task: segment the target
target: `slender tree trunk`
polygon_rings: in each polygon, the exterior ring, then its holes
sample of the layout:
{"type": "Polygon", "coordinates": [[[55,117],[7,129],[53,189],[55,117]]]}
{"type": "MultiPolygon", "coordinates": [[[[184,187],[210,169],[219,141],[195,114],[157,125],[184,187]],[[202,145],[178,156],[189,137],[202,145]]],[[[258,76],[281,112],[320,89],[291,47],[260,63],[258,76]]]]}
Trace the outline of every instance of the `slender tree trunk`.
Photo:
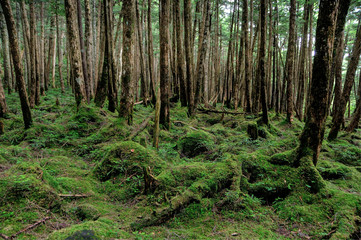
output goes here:
{"type": "Polygon", "coordinates": [[[36,97],[37,74],[36,67],[36,33],[35,12],[35,6],[34,0],[30,0],[30,32],[29,45],[31,64],[31,80],[30,78],[28,89],[29,87],[29,96],[30,106],[32,109],[35,105],[36,97]]]}
{"type": "Polygon", "coordinates": [[[137,0],[136,2],[136,13],[137,25],[138,39],[138,43],[140,59],[141,81],[141,96],[143,100],[143,104],[146,106],[148,102],[148,92],[146,84],[146,69],[145,65],[144,60],[143,39],[141,26],[140,22],[139,5],[137,0]]]}
{"type": "Polygon", "coordinates": [[[149,67],[150,87],[152,99],[152,103],[155,104],[156,102],[156,95],[155,88],[156,84],[154,66],[154,61],[153,42],[152,23],[151,9],[152,5],[152,1],[150,0],[148,0],[148,13],[147,15],[148,19],[147,24],[148,22],[148,55],[149,67]]]}
{"type": "Polygon", "coordinates": [[[57,41],[57,46],[58,64],[58,69],[60,82],[61,88],[61,92],[64,93],[65,93],[65,88],[63,76],[62,71],[63,62],[62,49],[62,35],[60,29],[60,20],[57,12],[56,17],[56,23],[57,41]]]}
{"type": "Polygon", "coordinates": [[[298,150],[298,156],[296,161],[296,165],[300,165],[302,158],[308,156],[310,153],[310,149],[313,156],[313,164],[316,166],[323,139],[325,127],[325,122],[327,114],[328,87],[330,70],[332,45],[331,44],[334,32],[329,29],[334,29],[336,9],[338,1],[336,0],[321,0],[319,10],[316,33],[315,54],[313,62],[313,71],[312,75],[313,79],[311,83],[310,96],[310,103],[307,112],[305,126],[300,138],[300,144],[298,150]]]}
{"type": "MultiPolygon", "coordinates": [[[[2,117],[3,119],[6,114],[8,110],[7,107],[6,99],[5,98],[5,94],[1,78],[0,81],[0,122],[2,117]]],[[[2,70],[0,65],[0,75],[2,75],[2,70]]]]}
{"type": "Polygon", "coordinates": [[[268,117],[267,100],[266,93],[266,73],[265,69],[266,47],[266,8],[267,10],[266,4],[266,0],[261,0],[261,6],[260,10],[261,10],[260,14],[261,20],[261,39],[259,49],[260,47],[259,60],[259,69],[261,84],[261,93],[262,115],[262,122],[267,125],[268,125],[269,122],[268,117]]]}
{"type": "Polygon", "coordinates": [[[289,23],[289,37],[288,41],[287,60],[287,65],[286,63],[287,69],[286,73],[287,85],[287,119],[286,119],[288,123],[292,123],[293,119],[293,78],[294,66],[295,48],[296,40],[295,36],[296,18],[296,2],[295,0],[291,0],[290,18],[289,23]]]}
{"type": "Polygon", "coordinates": [[[192,41],[191,37],[192,29],[191,8],[191,0],[184,0],[184,14],[185,36],[185,41],[186,63],[187,82],[188,100],[188,114],[189,116],[193,116],[195,112],[194,104],[193,71],[193,60],[192,41]]]}
{"type": "Polygon", "coordinates": [[[84,84],[85,88],[86,98],[87,102],[90,103],[90,83],[88,77],[89,76],[88,73],[87,64],[86,53],[84,43],[83,31],[82,18],[82,12],[80,0],[77,0],[77,13],[78,21],[77,19],[78,26],[78,30],[80,45],[80,50],[82,63],[83,73],[84,84]]]}
{"type": "Polygon", "coordinates": [[[6,33],[5,18],[4,20],[3,14],[1,11],[0,16],[0,25],[1,31],[2,49],[3,63],[4,73],[3,82],[5,86],[9,89],[11,89],[11,74],[10,70],[11,70],[10,64],[10,60],[8,44],[8,37],[6,33]]]}
{"type": "Polygon", "coordinates": [[[361,117],[361,72],[359,78],[359,83],[357,96],[356,107],[355,111],[353,115],[353,117],[349,125],[346,130],[347,132],[351,132],[354,131],[355,127],[356,129],[358,125],[361,117]]]}
{"type": "Polygon", "coordinates": [[[32,119],[28,97],[25,84],[24,77],[21,64],[20,54],[18,40],[16,30],[15,20],[14,20],[10,3],[10,0],[2,0],[0,3],[2,7],[7,26],[10,45],[11,53],[13,61],[16,78],[16,82],[20,100],[25,128],[26,129],[30,128],[32,124],[32,119]]]}
{"type": "Polygon", "coordinates": [[[127,119],[130,126],[133,122],[133,116],[134,94],[134,81],[133,77],[134,61],[134,53],[135,23],[136,19],[135,6],[135,0],[123,1],[123,54],[122,59],[123,63],[122,76],[122,91],[120,101],[120,107],[119,116],[127,119]]]}
{"type": "Polygon", "coordinates": [[[337,110],[334,114],[333,119],[333,124],[328,137],[329,140],[333,140],[337,138],[337,136],[342,124],[346,108],[347,102],[349,101],[350,95],[354,82],[356,71],[358,65],[359,59],[361,52],[361,24],[359,23],[358,29],[356,34],[356,38],[347,70],[345,82],[341,98],[338,104],[337,110]]]}
{"type": "Polygon", "coordinates": [[[300,121],[302,121],[303,117],[304,96],[305,86],[305,74],[306,76],[305,67],[306,61],[307,39],[308,26],[309,12],[309,4],[305,2],[304,7],[304,19],[303,17],[304,22],[302,40],[300,54],[299,66],[298,71],[298,92],[296,106],[299,114],[298,116],[300,121]]]}
{"type": "Polygon", "coordinates": [[[196,84],[195,99],[194,103],[196,107],[200,101],[200,97],[202,82],[204,81],[205,73],[205,60],[207,52],[207,43],[209,30],[210,18],[210,2],[211,1],[207,0],[205,1],[204,12],[204,21],[201,28],[204,31],[199,33],[202,35],[201,40],[201,46],[199,50],[199,57],[197,67],[197,73],[196,75],[197,77],[196,84]]]}
{"type": "MultiPolygon", "coordinates": [[[[55,42],[56,41],[55,34],[55,26],[56,18],[54,15],[51,19],[50,28],[49,44],[48,55],[48,59],[45,70],[45,82],[46,86],[48,86],[50,82],[50,78],[53,67],[53,62],[55,54],[56,45],[55,42]]],[[[52,81],[52,87],[55,88],[55,81],[52,81]]]]}
{"type": "Polygon", "coordinates": [[[170,109],[169,105],[170,79],[169,73],[170,69],[169,62],[169,47],[170,43],[169,38],[169,18],[170,0],[161,0],[160,11],[160,79],[161,99],[160,118],[160,122],[168,131],[170,128],[170,109]]]}
{"type": "Polygon", "coordinates": [[[68,48],[68,52],[70,57],[71,63],[72,81],[74,85],[74,90],[76,103],[78,108],[82,102],[86,100],[86,94],[84,85],[84,81],[80,48],[79,31],[77,23],[77,6],[75,0],[64,0],[65,4],[66,20],[67,24],[68,48]]]}
{"type": "Polygon", "coordinates": [[[250,56],[249,45],[249,41],[248,30],[249,26],[248,15],[248,0],[243,0],[243,8],[242,23],[242,27],[244,36],[245,60],[245,108],[246,112],[250,113],[251,112],[251,108],[250,87],[250,81],[252,73],[252,66],[251,61],[252,57],[250,56]]]}
{"type": "Polygon", "coordinates": [[[89,86],[89,90],[90,98],[94,98],[94,88],[93,69],[93,65],[92,61],[93,57],[92,50],[93,41],[92,22],[91,20],[92,16],[90,6],[90,0],[84,0],[85,10],[85,38],[86,58],[86,62],[88,73],[87,79],[88,79],[89,86]]]}
{"type": "Polygon", "coordinates": [[[180,85],[180,98],[181,104],[183,107],[187,106],[187,94],[188,94],[185,76],[184,61],[183,38],[183,31],[181,25],[182,21],[181,20],[181,1],[179,0],[175,0],[175,8],[176,28],[177,50],[177,72],[180,85]]]}

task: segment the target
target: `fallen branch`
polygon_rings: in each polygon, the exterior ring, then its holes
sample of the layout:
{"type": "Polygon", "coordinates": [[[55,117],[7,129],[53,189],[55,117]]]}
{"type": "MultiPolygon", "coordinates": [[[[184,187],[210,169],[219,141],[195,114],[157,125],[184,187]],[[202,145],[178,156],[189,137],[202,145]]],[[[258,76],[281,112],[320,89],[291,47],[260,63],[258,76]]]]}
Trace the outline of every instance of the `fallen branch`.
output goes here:
{"type": "Polygon", "coordinates": [[[147,127],[148,124],[151,119],[153,119],[154,116],[151,116],[149,117],[142,122],[138,127],[133,130],[131,134],[127,137],[127,140],[131,140],[147,127]]]}
{"type": "Polygon", "coordinates": [[[0,237],[2,237],[4,239],[10,239],[10,237],[6,236],[8,235],[2,234],[0,232],[0,237]]]}
{"type": "Polygon", "coordinates": [[[81,194],[58,194],[59,197],[68,198],[85,198],[89,197],[89,195],[81,194]]]}
{"type": "Polygon", "coordinates": [[[4,239],[13,239],[17,236],[28,231],[28,230],[32,229],[36,227],[42,223],[44,223],[46,221],[51,219],[51,217],[46,217],[25,228],[10,236],[8,236],[4,234],[0,234],[0,238],[1,237],[4,239]]]}
{"type": "Polygon", "coordinates": [[[243,115],[247,113],[244,112],[236,112],[224,111],[226,110],[222,111],[209,109],[201,108],[197,108],[197,110],[203,113],[215,113],[224,114],[239,115],[243,115]]]}

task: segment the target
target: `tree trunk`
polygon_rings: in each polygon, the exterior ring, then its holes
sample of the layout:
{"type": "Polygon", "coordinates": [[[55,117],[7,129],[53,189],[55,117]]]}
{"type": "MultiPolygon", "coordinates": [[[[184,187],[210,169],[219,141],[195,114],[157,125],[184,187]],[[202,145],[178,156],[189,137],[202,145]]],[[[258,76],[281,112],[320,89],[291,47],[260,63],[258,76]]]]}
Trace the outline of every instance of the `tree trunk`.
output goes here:
{"type": "MultiPolygon", "coordinates": [[[[7,112],[7,106],[5,96],[4,90],[1,78],[0,81],[0,119],[4,117],[7,112]]],[[[2,70],[0,65],[0,74],[2,74],[2,70]]]]}
{"type": "Polygon", "coordinates": [[[341,98],[338,104],[337,110],[334,114],[333,119],[333,124],[328,137],[329,140],[333,140],[336,139],[342,123],[346,108],[347,102],[349,101],[350,95],[354,82],[356,71],[358,65],[359,59],[361,52],[361,24],[359,23],[358,29],[356,34],[356,38],[347,70],[345,82],[341,98]]]}
{"type": "Polygon", "coordinates": [[[57,41],[57,46],[58,64],[58,69],[60,81],[61,88],[61,92],[64,93],[65,93],[65,88],[64,81],[62,73],[63,60],[62,51],[62,43],[61,45],[62,39],[62,35],[60,29],[60,20],[57,11],[56,18],[56,23],[57,41]]]}
{"type": "Polygon", "coordinates": [[[4,73],[3,82],[5,86],[9,89],[11,89],[10,82],[11,84],[11,74],[10,70],[11,70],[10,64],[10,60],[8,44],[8,37],[6,33],[5,18],[4,20],[3,14],[1,11],[0,16],[0,23],[1,33],[2,47],[2,51],[3,63],[4,73]]]}
{"type": "Polygon", "coordinates": [[[64,0],[65,4],[66,20],[67,24],[68,46],[69,50],[68,51],[70,57],[71,63],[72,75],[72,79],[74,86],[74,90],[76,103],[78,107],[82,102],[86,100],[86,94],[84,86],[84,81],[82,67],[82,62],[80,50],[80,46],[79,33],[77,22],[77,8],[75,0],[64,0]]]}
{"type": "Polygon", "coordinates": [[[309,4],[305,2],[304,7],[304,19],[303,17],[304,22],[302,40],[300,54],[299,66],[298,71],[298,92],[296,106],[299,114],[298,115],[300,122],[303,118],[303,114],[304,98],[306,73],[305,70],[306,59],[307,41],[308,26],[309,12],[309,4]]]}
{"type": "Polygon", "coordinates": [[[170,43],[169,38],[169,18],[170,0],[161,0],[160,11],[160,79],[161,99],[160,118],[160,122],[168,131],[170,128],[170,109],[169,105],[170,79],[169,73],[170,69],[169,62],[169,47],[170,43]]]}
{"type": "Polygon", "coordinates": [[[148,22],[147,20],[148,26],[148,55],[149,67],[150,87],[152,99],[152,103],[155,104],[156,102],[156,95],[155,88],[156,84],[154,67],[154,63],[153,42],[152,23],[151,12],[151,8],[152,4],[150,3],[153,1],[149,0],[148,1],[148,12],[147,17],[148,15],[148,22]]]}
{"type": "Polygon", "coordinates": [[[327,113],[328,88],[330,69],[332,44],[333,32],[329,29],[334,29],[336,8],[337,8],[337,0],[321,0],[320,2],[316,33],[315,54],[313,62],[313,69],[310,93],[310,102],[307,111],[305,127],[304,128],[300,138],[300,144],[298,150],[298,154],[295,165],[300,165],[302,158],[308,156],[310,149],[313,156],[313,164],[316,166],[319,154],[321,149],[325,127],[325,122],[327,113]]]}
{"type": "Polygon", "coordinates": [[[92,26],[91,17],[92,17],[91,13],[90,4],[90,0],[84,0],[85,10],[85,38],[86,58],[86,62],[88,73],[87,79],[88,79],[89,86],[89,90],[90,98],[94,98],[94,89],[93,70],[93,66],[92,62],[93,56],[92,52],[93,38],[92,26]]]}
{"type": "MultiPolygon", "coordinates": [[[[52,70],[54,57],[55,55],[55,51],[56,47],[55,42],[56,41],[55,36],[55,24],[56,18],[54,15],[51,19],[50,28],[49,44],[48,53],[48,60],[46,64],[45,73],[45,84],[47,87],[50,83],[50,78],[52,70]]],[[[52,87],[55,88],[55,81],[52,82],[52,87]]]]}
{"type": "Polygon", "coordinates": [[[120,107],[119,116],[127,119],[129,125],[133,124],[133,116],[134,94],[134,81],[133,77],[134,61],[134,56],[135,20],[135,0],[123,1],[123,50],[122,59],[123,63],[121,88],[122,90],[120,101],[120,107]]]}
{"type": "Polygon", "coordinates": [[[287,117],[286,121],[291,124],[293,120],[293,79],[294,65],[295,49],[296,41],[295,37],[296,17],[296,2],[295,0],[291,0],[290,18],[289,23],[289,34],[288,45],[286,65],[287,67],[286,75],[285,76],[287,80],[287,117]]]}
{"type": "Polygon", "coordinates": [[[20,54],[15,22],[11,9],[10,0],[2,0],[0,3],[2,7],[7,26],[10,45],[11,53],[14,65],[15,72],[16,78],[16,82],[20,100],[25,128],[26,129],[30,128],[32,124],[32,119],[28,97],[25,84],[24,77],[21,64],[20,54]]]}
{"type": "Polygon", "coordinates": [[[184,61],[183,39],[183,30],[181,26],[182,21],[181,20],[181,1],[179,0],[175,0],[175,8],[176,28],[177,50],[177,72],[178,76],[177,77],[179,81],[180,85],[180,96],[181,106],[185,107],[186,105],[187,107],[187,98],[188,100],[187,94],[188,94],[185,76],[184,61]]]}
{"type": "Polygon", "coordinates": [[[352,119],[349,125],[346,130],[347,132],[351,132],[354,131],[355,127],[356,129],[358,125],[361,117],[361,75],[360,73],[359,81],[358,92],[357,97],[356,108],[352,119]]]}
{"type": "Polygon", "coordinates": [[[205,4],[204,9],[204,20],[201,28],[204,32],[200,32],[201,37],[200,38],[200,45],[197,64],[196,85],[195,98],[194,103],[196,107],[200,101],[200,95],[202,83],[204,81],[205,73],[205,63],[207,51],[207,45],[209,29],[210,19],[210,2],[211,1],[207,0],[203,3],[205,4]]]}
{"type": "Polygon", "coordinates": [[[250,78],[252,74],[252,66],[251,61],[252,57],[250,56],[249,45],[249,41],[248,30],[249,26],[248,13],[248,0],[243,0],[242,26],[244,37],[245,58],[245,108],[246,112],[250,113],[251,112],[251,108],[250,87],[250,78]]]}
{"type": "Polygon", "coordinates": [[[266,78],[265,63],[266,53],[265,55],[266,49],[266,0],[261,0],[260,16],[261,18],[261,36],[259,49],[259,69],[261,88],[261,93],[262,115],[262,122],[267,126],[269,122],[268,117],[267,100],[266,93],[266,78]]]}
{"type": "Polygon", "coordinates": [[[139,11],[138,0],[136,2],[136,13],[138,42],[139,51],[140,59],[141,81],[141,96],[143,100],[143,104],[146,106],[148,102],[148,92],[146,84],[147,81],[146,76],[146,69],[144,61],[144,60],[143,39],[141,26],[140,21],[140,16],[139,11]]]}
{"type": "Polygon", "coordinates": [[[84,43],[82,19],[82,13],[80,0],[77,0],[77,13],[78,21],[77,19],[78,26],[78,30],[80,45],[81,60],[82,66],[84,83],[85,89],[86,99],[89,104],[90,102],[90,85],[88,77],[89,75],[88,76],[87,62],[85,48],[84,43]]]}
{"type": "Polygon", "coordinates": [[[185,36],[185,41],[186,63],[187,82],[188,100],[188,114],[189,116],[193,116],[195,112],[194,104],[193,71],[193,61],[192,40],[191,35],[192,31],[191,6],[191,0],[184,0],[184,14],[185,36]]]}

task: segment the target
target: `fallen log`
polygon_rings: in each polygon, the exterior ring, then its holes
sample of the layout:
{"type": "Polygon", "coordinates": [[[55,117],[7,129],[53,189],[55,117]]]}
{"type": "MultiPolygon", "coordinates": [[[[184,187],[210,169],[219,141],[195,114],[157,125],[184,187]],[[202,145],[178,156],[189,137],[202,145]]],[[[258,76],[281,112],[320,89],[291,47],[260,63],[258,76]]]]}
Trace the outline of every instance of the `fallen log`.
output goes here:
{"type": "MultiPolygon", "coordinates": [[[[204,166],[184,166],[183,168],[185,172],[192,168],[199,168],[200,171],[209,171],[206,175],[193,182],[187,189],[180,194],[174,197],[168,201],[169,206],[165,207],[160,207],[147,216],[132,223],[130,227],[134,230],[138,230],[142,228],[161,224],[167,221],[182,209],[194,202],[200,201],[204,197],[215,193],[230,187],[230,183],[233,183],[240,175],[240,169],[232,159],[228,159],[228,160],[214,164],[204,164],[204,166]]],[[[168,184],[168,178],[163,179],[160,176],[157,180],[160,187],[168,184]]],[[[233,190],[234,186],[231,187],[233,190]]],[[[195,169],[192,170],[196,172],[195,169]]]]}
{"type": "Polygon", "coordinates": [[[150,120],[151,120],[155,117],[153,116],[151,116],[149,117],[142,122],[137,128],[135,128],[127,138],[126,140],[131,140],[147,127],[148,124],[150,120]]]}
{"type": "Polygon", "coordinates": [[[210,109],[202,108],[197,108],[197,110],[203,113],[216,113],[223,114],[238,115],[243,115],[248,113],[242,112],[232,112],[224,110],[223,111],[210,109]]]}

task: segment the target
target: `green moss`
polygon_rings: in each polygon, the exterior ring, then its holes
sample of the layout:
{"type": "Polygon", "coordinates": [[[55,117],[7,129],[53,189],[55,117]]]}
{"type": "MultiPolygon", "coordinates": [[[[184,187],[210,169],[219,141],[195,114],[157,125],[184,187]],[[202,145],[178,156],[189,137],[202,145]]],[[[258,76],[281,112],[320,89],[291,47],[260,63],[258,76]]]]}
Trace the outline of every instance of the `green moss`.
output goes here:
{"type": "Polygon", "coordinates": [[[335,152],[335,160],[350,166],[360,166],[361,164],[361,149],[357,147],[348,147],[350,148],[342,149],[341,151],[341,149],[335,152]]]}
{"type": "Polygon", "coordinates": [[[342,164],[335,162],[324,161],[320,161],[318,164],[317,169],[320,173],[323,178],[330,180],[343,178],[341,179],[350,179],[352,175],[352,174],[349,168],[346,166],[342,164]]]}
{"type": "Polygon", "coordinates": [[[296,158],[297,154],[295,150],[293,149],[291,150],[290,150],[275,154],[274,155],[270,157],[269,161],[274,164],[281,165],[285,165],[292,166],[296,158]]]}
{"type": "Polygon", "coordinates": [[[114,223],[114,221],[105,218],[101,218],[96,221],[90,221],[79,224],[63,229],[55,231],[48,236],[48,240],[63,240],[75,234],[76,232],[84,230],[90,230],[94,231],[96,237],[100,239],[109,239],[120,238],[127,239],[131,238],[131,234],[119,229],[114,223]]]}
{"type": "Polygon", "coordinates": [[[139,175],[143,175],[143,168],[150,168],[153,174],[157,175],[160,173],[161,167],[165,165],[165,162],[157,156],[153,150],[147,149],[137,143],[130,141],[115,143],[111,145],[104,147],[102,150],[106,152],[102,161],[98,163],[94,170],[94,173],[96,177],[103,181],[116,177],[121,174],[123,176],[129,176],[133,174],[139,175]]]}
{"type": "Polygon", "coordinates": [[[300,169],[301,175],[303,179],[305,182],[307,189],[308,187],[311,192],[318,192],[323,188],[326,186],[325,182],[315,166],[313,164],[312,156],[307,156],[303,157],[300,161],[300,169]]]}
{"type": "Polygon", "coordinates": [[[187,133],[187,135],[182,138],[178,141],[178,146],[181,152],[186,156],[192,158],[198,155],[208,151],[212,149],[214,145],[214,141],[211,135],[203,131],[199,130],[197,131],[192,131],[187,133]]]}

